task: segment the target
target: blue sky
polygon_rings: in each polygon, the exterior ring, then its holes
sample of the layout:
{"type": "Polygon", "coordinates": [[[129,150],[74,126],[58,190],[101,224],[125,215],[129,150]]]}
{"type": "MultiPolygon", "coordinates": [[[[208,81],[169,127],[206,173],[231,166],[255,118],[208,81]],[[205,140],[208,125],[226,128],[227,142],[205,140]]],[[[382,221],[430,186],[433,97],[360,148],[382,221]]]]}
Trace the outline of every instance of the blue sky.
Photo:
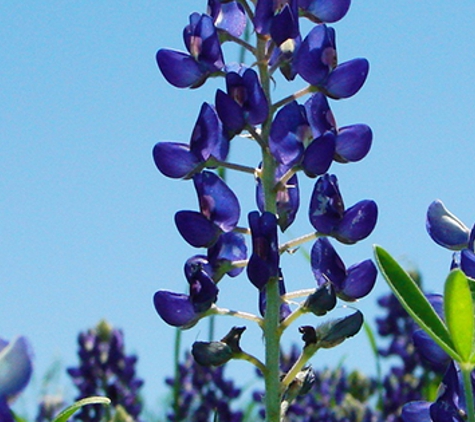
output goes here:
{"type": "MultiPolygon", "coordinates": [[[[1,338],[28,335],[35,352],[36,386],[47,368],[58,358],[64,366],[75,365],[76,335],[104,318],[125,330],[127,349],[139,355],[138,374],[146,379],[145,394],[150,409],[164,393],[163,378],[171,373],[173,330],[156,317],[150,298],[159,287],[180,291],[186,288],[181,265],[195,251],[181,240],[172,220],[177,209],[197,209],[196,196],[189,182],[166,179],[155,169],[151,156],[152,146],[160,140],[188,141],[202,101],[212,102],[220,80],[194,91],[180,90],[167,85],[155,65],[154,54],[159,47],[183,49],[181,33],[191,11],[205,11],[206,1],[182,0],[173,4],[159,1],[5,2],[0,3],[1,72],[0,77],[0,278],[1,338]]],[[[355,246],[337,248],[347,264],[370,257],[373,242],[384,246],[394,255],[421,268],[428,290],[440,290],[450,262],[450,253],[435,245],[425,232],[425,211],[432,200],[439,198],[470,227],[475,222],[474,201],[471,184],[475,153],[474,134],[475,3],[470,0],[420,2],[355,0],[346,18],[335,24],[340,62],[356,57],[366,57],[371,65],[368,81],[356,97],[331,104],[340,126],[362,122],[372,126],[375,141],[369,156],[359,164],[333,166],[347,205],[368,197],[377,200],[381,216],[373,236],[355,246]]],[[[351,368],[365,362],[364,370],[374,371],[364,334],[333,351],[320,353],[314,360],[314,366],[324,365],[344,357],[351,368]]],[[[224,306],[256,311],[256,291],[244,277],[224,283],[220,298],[224,306]]],[[[298,254],[283,259],[288,290],[314,285],[306,260],[298,254]]],[[[230,175],[229,183],[242,198],[242,225],[248,210],[254,209],[252,178],[230,175]]],[[[311,231],[306,216],[313,180],[302,181],[302,205],[298,221],[284,240],[311,231]]],[[[257,147],[238,139],[233,145],[231,160],[251,165],[258,163],[257,147]]],[[[380,278],[374,293],[357,304],[370,322],[377,311],[375,297],[388,290],[380,278]]],[[[249,328],[242,345],[259,355],[260,341],[258,332],[249,328]]],[[[206,324],[200,324],[184,335],[184,345],[206,337],[206,324]]],[[[231,368],[245,383],[252,378],[254,370],[239,362],[231,368]]],[[[300,80],[283,89],[281,80],[275,99],[304,86],[300,80]]],[[[224,318],[218,322],[217,335],[223,335],[236,321],[224,318]]],[[[236,50],[226,50],[227,61],[236,60],[236,50]]],[[[298,338],[297,334],[286,337],[287,343],[298,338]]]]}

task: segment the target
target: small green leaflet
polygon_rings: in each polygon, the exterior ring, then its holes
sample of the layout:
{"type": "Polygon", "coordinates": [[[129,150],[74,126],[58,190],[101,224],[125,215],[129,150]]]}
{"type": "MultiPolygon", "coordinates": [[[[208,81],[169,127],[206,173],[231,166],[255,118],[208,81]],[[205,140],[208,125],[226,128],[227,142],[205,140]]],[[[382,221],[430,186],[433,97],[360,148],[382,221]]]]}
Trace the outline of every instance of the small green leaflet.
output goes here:
{"type": "Polygon", "coordinates": [[[78,410],[83,406],[87,405],[96,404],[110,405],[111,401],[108,397],[93,396],[88,398],[83,399],[76,402],[64,410],[55,418],[53,422],[67,422],[70,416],[71,416],[78,410]]]}

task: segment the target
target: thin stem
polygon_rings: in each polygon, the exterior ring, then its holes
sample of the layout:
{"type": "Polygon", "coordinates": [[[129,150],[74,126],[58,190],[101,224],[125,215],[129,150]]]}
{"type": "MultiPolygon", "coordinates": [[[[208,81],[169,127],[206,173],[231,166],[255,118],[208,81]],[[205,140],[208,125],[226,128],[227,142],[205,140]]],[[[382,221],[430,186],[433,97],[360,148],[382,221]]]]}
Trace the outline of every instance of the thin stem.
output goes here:
{"type": "Polygon", "coordinates": [[[290,249],[292,249],[298,246],[307,242],[318,238],[319,237],[324,236],[320,233],[316,232],[312,232],[287,242],[283,244],[279,247],[279,252],[282,253],[290,249]]]}
{"type": "Polygon", "coordinates": [[[256,49],[251,45],[244,40],[240,38],[236,37],[232,35],[229,32],[225,31],[224,32],[227,40],[231,41],[239,45],[254,55],[256,54],[256,49]]]}
{"type": "Polygon", "coordinates": [[[304,347],[302,353],[298,359],[284,377],[281,382],[281,386],[283,393],[286,388],[290,385],[297,375],[303,368],[311,357],[315,354],[319,347],[317,342],[313,344],[309,344],[304,347]]]}
{"type": "Polygon", "coordinates": [[[475,411],[474,402],[473,389],[471,379],[471,373],[473,369],[473,365],[466,365],[460,364],[463,379],[465,399],[466,403],[467,411],[467,418],[468,422],[475,422],[475,411]]]}
{"type": "Polygon", "coordinates": [[[273,103],[272,108],[275,112],[277,110],[284,105],[293,101],[301,97],[310,93],[315,92],[319,89],[314,86],[310,85],[309,86],[290,95],[280,100],[274,104],[273,103]]]}
{"type": "MultiPolygon", "coordinates": [[[[247,1],[245,0],[238,0],[238,1],[243,7],[246,13],[250,19],[252,21],[254,17],[254,14],[247,1]]],[[[255,0],[251,0],[252,1],[255,5],[255,0]]]]}
{"type": "Polygon", "coordinates": [[[256,168],[228,162],[223,161],[213,160],[213,165],[216,165],[225,168],[255,175],[256,171],[256,168]]]}
{"type": "Polygon", "coordinates": [[[174,353],[174,372],[173,395],[173,400],[172,407],[176,418],[179,422],[179,419],[180,402],[179,402],[181,391],[180,371],[179,364],[181,345],[182,330],[178,329],[175,330],[174,353]]]}
{"type": "Polygon", "coordinates": [[[314,293],[316,289],[304,289],[300,290],[288,293],[282,296],[282,301],[287,301],[298,298],[308,296],[314,293]]]}
{"type": "Polygon", "coordinates": [[[210,314],[227,316],[231,316],[247,320],[252,321],[258,324],[262,328],[264,324],[264,320],[261,318],[253,314],[241,311],[232,310],[225,308],[221,308],[214,305],[208,312],[210,314]]]}
{"type": "Polygon", "coordinates": [[[265,374],[266,370],[264,363],[254,356],[247,353],[243,351],[242,351],[238,354],[233,355],[234,360],[235,359],[244,360],[249,362],[253,364],[254,366],[260,370],[262,374],[265,374]]]}
{"type": "Polygon", "coordinates": [[[280,179],[276,184],[275,189],[278,191],[289,187],[287,184],[289,180],[293,177],[294,173],[295,175],[299,169],[299,166],[295,166],[291,168],[280,178],[280,179]]]}
{"type": "Polygon", "coordinates": [[[296,310],[295,310],[286,318],[280,323],[279,329],[280,333],[284,333],[282,332],[287,328],[296,320],[301,316],[307,312],[303,310],[303,308],[299,306],[296,310]]]}
{"type": "Polygon", "coordinates": [[[246,127],[246,129],[252,137],[261,147],[262,149],[266,149],[268,147],[267,146],[264,140],[259,132],[257,132],[256,128],[253,126],[248,124],[246,127]]]}

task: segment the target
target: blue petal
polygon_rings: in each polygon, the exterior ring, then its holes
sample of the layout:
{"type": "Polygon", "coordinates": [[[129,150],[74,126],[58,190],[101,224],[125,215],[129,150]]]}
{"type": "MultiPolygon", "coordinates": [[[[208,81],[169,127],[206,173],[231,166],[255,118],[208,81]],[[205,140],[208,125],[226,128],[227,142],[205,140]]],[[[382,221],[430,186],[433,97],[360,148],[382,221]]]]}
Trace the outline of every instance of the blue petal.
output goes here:
{"type": "Polygon", "coordinates": [[[317,92],[310,97],[305,103],[305,107],[308,121],[312,131],[313,137],[316,138],[324,134],[325,132],[336,129],[336,124],[334,116],[331,110],[326,96],[322,92],[317,92]]]}
{"type": "Polygon", "coordinates": [[[217,240],[222,231],[212,221],[208,220],[205,216],[198,212],[192,211],[180,211],[175,214],[175,222],[179,232],[186,241],[191,245],[195,247],[211,247],[217,240]]]}
{"type": "Polygon", "coordinates": [[[375,284],[377,275],[377,268],[371,260],[366,260],[348,268],[348,274],[344,283],[344,287],[342,291],[338,293],[338,296],[344,300],[351,301],[361,298],[369,294],[375,284]]]}
{"type": "Polygon", "coordinates": [[[197,156],[201,157],[205,161],[212,157],[222,161],[226,159],[229,149],[229,141],[224,136],[221,123],[215,110],[209,103],[203,103],[200,109],[200,112],[193,130],[190,142],[190,150],[197,156]]]}
{"type": "Polygon", "coordinates": [[[469,277],[473,279],[475,279],[475,253],[472,251],[468,249],[464,249],[461,253],[460,261],[460,265],[463,272],[469,277]]]}
{"type": "Polygon", "coordinates": [[[458,218],[445,208],[444,204],[440,200],[436,200],[430,204],[427,213],[426,228],[431,238],[438,244],[451,250],[460,250],[466,248],[469,240],[470,231],[458,218]]]}
{"type": "Polygon", "coordinates": [[[247,101],[244,102],[243,107],[244,110],[247,114],[247,119],[251,125],[256,125],[262,123],[268,116],[269,108],[266,96],[258,78],[257,72],[250,68],[245,70],[242,76],[242,80],[247,92],[247,101]]]}
{"type": "Polygon", "coordinates": [[[231,1],[228,3],[223,3],[218,0],[208,0],[208,14],[212,16],[214,23],[216,27],[223,30],[236,37],[240,37],[244,31],[247,21],[246,15],[242,6],[235,1],[231,1]]]}
{"type": "Polygon", "coordinates": [[[363,58],[357,58],[339,65],[331,72],[328,78],[323,85],[327,95],[332,98],[336,99],[347,98],[352,96],[358,92],[363,85],[367,77],[369,70],[369,62],[363,58]]]}
{"type": "Polygon", "coordinates": [[[299,28],[298,10],[297,5],[297,0],[290,0],[291,4],[287,3],[274,17],[271,22],[270,31],[271,36],[276,45],[280,47],[285,41],[295,39],[300,35],[299,28]],[[294,8],[290,5],[294,5],[294,8]]]}
{"type": "Polygon", "coordinates": [[[153,157],[155,164],[161,173],[170,178],[183,178],[188,176],[198,169],[199,169],[201,163],[197,156],[191,152],[189,146],[181,143],[167,142],[161,142],[156,144],[153,150],[153,157]]]}
{"type": "Polygon", "coordinates": [[[0,397],[7,397],[16,395],[24,389],[30,380],[32,372],[32,353],[28,342],[26,338],[22,336],[14,340],[1,350],[0,355],[0,397]]]}
{"type": "Polygon", "coordinates": [[[240,214],[240,207],[238,199],[234,193],[220,177],[213,173],[205,170],[204,172],[197,174],[192,178],[198,195],[201,213],[225,232],[229,232],[235,228],[239,220],[240,214]]]}
{"type": "Polygon", "coordinates": [[[339,129],[336,139],[335,157],[336,161],[345,163],[348,162],[355,162],[364,158],[370,150],[372,142],[372,132],[369,126],[362,124],[357,124],[355,125],[347,126],[339,129]]]}
{"type": "Polygon", "coordinates": [[[155,308],[160,317],[168,324],[177,327],[181,327],[188,326],[197,320],[198,315],[195,311],[193,305],[190,300],[189,296],[186,295],[164,290],[160,290],[155,293],[153,300],[155,308]]]}
{"type": "Polygon", "coordinates": [[[345,211],[343,218],[333,236],[343,243],[350,244],[354,243],[367,237],[373,230],[377,221],[378,211],[376,203],[371,200],[364,200],[359,202],[345,211]]]}
{"type": "Polygon", "coordinates": [[[401,416],[404,422],[432,422],[429,411],[429,407],[430,407],[432,403],[425,401],[414,401],[404,405],[402,409],[401,416]]]}
{"type": "Polygon", "coordinates": [[[160,70],[167,81],[172,85],[179,88],[184,88],[199,85],[201,84],[206,75],[205,73],[193,57],[183,52],[165,49],[160,49],[155,56],[160,70]]]}
{"type": "Polygon", "coordinates": [[[218,114],[226,129],[231,131],[234,134],[240,133],[243,129],[245,125],[245,120],[243,111],[241,106],[230,96],[222,91],[218,89],[216,93],[215,99],[216,109],[218,114]]]}
{"type": "Polygon", "coordinates": [[[311,265],[313,274],[319,286],[321,286],[330,281],[338,293],[343,288],[343,284],[347,274],[345,266],[340,257],[327,238],[318,238],[315,242],[311,250],[311,265]]]}
{"type": "Polygon", "coordinates": [[[430,363],[434,370],[439,371],[443,371],[447,366],[450,361],[450,358],[444,350],[439,346],[435,342],[426,332],[421,329],[417,329],[413,334],[413,342],[415,347],[417,351],[423,359],[430,363]]]}
{"type": "Polygon", "coordinates": [[[16,422],[5,397],[0,396],[0,421],[3,422],[16,422]]]}
{"type": "Polygon", "coordinates": [[[333,43],[333,36],[332,29],[324,25],[316,25],[309,33],[302,42],[296,53],[294,60],[294,65],[297,72],[303,79],[312,85],[319,86],[325,81],[331,70],[334,66],[336,59],[336,54],[335,47],[333,43]]]}
{"type": "Polygon", "coordinates": [[[317,21],[322,22],[326,22],[330,23],[335,22],[343,18],[346,14],[350,6],[351,0],[299,0],[300,7],[312,15],[317,21]]]}
{"type": "Polygon", "coordinates": [[[329,169],[335,153],[335,135],[331,132],[326,132],[326,133],[312,141],[305,151],[302,166],[306,175],[310,177],[315,177],[326,173],[329,169]]]}
{"type": "MultiPolygon", "coordinates": [[[[221,234],[215,245],[208,249],[208,257],[214,268],[218,271],[221,265],[226,265],[235,261],[241,261],[247,259],[247,248],[244,237],[242,234],[231,232],[221,234]]],[[[235,277],[243,271],[244,267],[234,268],[226,273],[231,277],[235,277]]]]}

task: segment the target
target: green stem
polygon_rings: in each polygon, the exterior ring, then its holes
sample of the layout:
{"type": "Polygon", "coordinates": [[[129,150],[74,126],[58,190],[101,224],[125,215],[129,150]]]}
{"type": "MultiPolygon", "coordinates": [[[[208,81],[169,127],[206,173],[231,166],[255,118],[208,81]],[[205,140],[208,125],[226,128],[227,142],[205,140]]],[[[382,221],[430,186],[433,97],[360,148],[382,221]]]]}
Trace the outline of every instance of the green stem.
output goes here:
{"type": "Polygon", "coordinates": [[[466,404],[467,410],[467,418],[468,422],[475,422],[475,412],[473,391],[471,379],[471,373],[473,369],[473,365],[466,365],[460,364],[462,374],[463,378],[464,390],[466,404]]]}
{"type": "Polygon", "coordinates": [[[262,363],[259,359],[254,356],[243,351],[242,350],[239,354],[236,354],[232,357],[235,359],[243,360],[247,361],[251,363],[257,368],[261,371],[262,374],[265,374],[266,370],[264,363],[262,363]]]}
{"type": "Polygon", "coordinates": [[[317,238],[322,236],[322,234],[317,232],[312,232],[287,242],[279,246],[279,252],[282,253],[290,249],[296,248],[298,246],[312,240],[317,239],[317,238]]]}
{"type": "Polygon", "coordinates": [[[180,389],[181,385],[180,380],[179,361],[180,357],[181,343],[182,332],[179,328],[175,330],[174,355],[174,375],[173,394],[173,398],[172,405],[176,420],[180,421],[179,415],[180,405],[179,401],[180,395],[180,389]]]}
{"type": "Polygon", "coordinates": [[[319,347],[318,342],[316,343],[305,346],[302,353],[298,359],[287,373],[283,379],[281,383],[283,392],[287,388],[297,375],[303,368],[311,357],[315,354],[319,347]]]}
{"type": "Polygon", "coordinates": [[[286,97],[272,105],[272,109],[275,111],[284,105],[293,101],[301,97],[310,93],[315,92],[319,89],[314,86],[310,85],[309,86],[290,95],[286,97]]]}
{"type": "Polygon", "coordinates": [[[209,315],[214,315],[231,316],[247,320],[252,321],[258,324],[262,328],[264,325],[263,319],[253,314],[245,312],[240,311],[236,311],[224,308],[220,308],[215,305],[213,305],[208,312],[209,315]]]}

